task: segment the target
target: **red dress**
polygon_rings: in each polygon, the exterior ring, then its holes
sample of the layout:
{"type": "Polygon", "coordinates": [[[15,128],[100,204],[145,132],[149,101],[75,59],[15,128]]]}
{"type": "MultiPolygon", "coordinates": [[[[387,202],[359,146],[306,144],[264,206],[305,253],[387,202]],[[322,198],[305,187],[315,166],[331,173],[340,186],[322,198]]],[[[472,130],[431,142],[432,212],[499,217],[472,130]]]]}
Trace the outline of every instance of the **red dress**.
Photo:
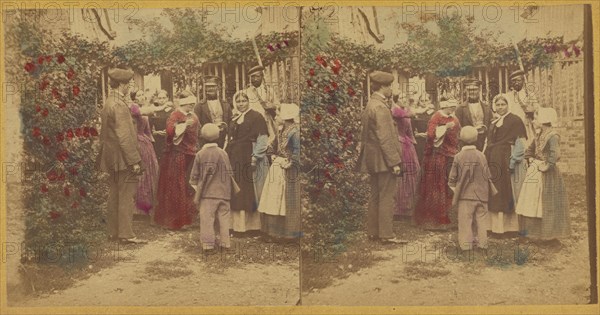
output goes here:
{"type": "Polygon", "coordinates": [[[458,119],[454,116],[446,116],[439,111],[433,115],[428,124],[427,135],[427,141],[425,146],[421,180],[418,192],[418,200],[415,212],[415,223],[419,225],[423,225],[427,228],[442,228],[451,223],[449,218],[448,213],[452,205],[452,198],[453,194],[448,185],[448,173],[452,165],[454,155],[458,152],[459,134],[461,127],[458,119]],[[436,127],[447,124],[449,122],[454,122],[455,126],[447,130],[442,143],[438,148],[434,146],[436,127]]]}
{"type": "Polygon", "coordinates": [[[157,224],[172,229],[179,229],[184,226],[192,223],[195,211],[193,200],[194,193],[193,189],[189,184],[189,178],[196,151],[199,124],[197,116],[192,112],[186,114],[177,110],[172,113],[167,121],[166,132],[166,146],[163,158],[160,161],[160,167],[158,185],[158,204],[154,219],[157,224]],[[181,143],[175,145],[173,141],[175,134],[175,126],[180,123],[184,123],[188,118],[192,118],[195,122],[185,129],[181,143]]]}

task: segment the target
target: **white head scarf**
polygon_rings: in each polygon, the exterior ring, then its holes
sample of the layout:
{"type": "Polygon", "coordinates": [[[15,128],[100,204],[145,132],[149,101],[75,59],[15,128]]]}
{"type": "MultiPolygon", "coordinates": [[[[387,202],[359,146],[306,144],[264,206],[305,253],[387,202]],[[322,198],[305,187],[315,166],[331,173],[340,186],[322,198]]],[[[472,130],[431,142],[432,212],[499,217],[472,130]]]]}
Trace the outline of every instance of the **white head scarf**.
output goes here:
{"type": "Polygon", "coordinates": [[[246,99],[248,99],[248,95],[243,90],[239,90],[241,91],[236,92],[233,97],[234,109],[237,114],[238,114],[237,118],[234,117],[234,120],[235,118],[237,124],[241,124],[244,122],[244,118],[246,113],[251,110],[250,105],[248,108],[245,112],[239,112],[237,109],[237,104],[238,104],[237,100],[238,96],[242,95],[246,96],[246,99]]]}

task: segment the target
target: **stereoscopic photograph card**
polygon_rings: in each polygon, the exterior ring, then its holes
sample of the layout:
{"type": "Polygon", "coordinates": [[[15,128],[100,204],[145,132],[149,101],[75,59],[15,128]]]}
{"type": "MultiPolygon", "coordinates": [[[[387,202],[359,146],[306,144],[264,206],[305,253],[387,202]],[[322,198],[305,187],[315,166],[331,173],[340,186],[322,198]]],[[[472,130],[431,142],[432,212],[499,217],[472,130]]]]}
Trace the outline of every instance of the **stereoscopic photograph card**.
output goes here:
{"type": "Polygon", "coordinates": [[[597,46],[600,6],[592,1],[564,2],[329,1],[263,2],[229,1],[92,1],[2,1],[1,197],[0,236],[2,261],[0,306],[2,314],[117,313],[312,313],[515,313],[597,314],[597,169],[598,51],[597,46]]]}

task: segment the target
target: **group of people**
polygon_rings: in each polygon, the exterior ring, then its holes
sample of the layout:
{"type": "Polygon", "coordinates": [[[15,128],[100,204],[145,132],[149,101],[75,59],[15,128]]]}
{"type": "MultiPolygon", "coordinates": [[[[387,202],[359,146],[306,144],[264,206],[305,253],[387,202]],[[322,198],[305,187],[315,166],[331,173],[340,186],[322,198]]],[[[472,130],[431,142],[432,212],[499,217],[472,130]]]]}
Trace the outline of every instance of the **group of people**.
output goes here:
{"type": "Polygon", "coordinates": [[[203,250],[231,247],[230,231],[281,239],[294,239],[300,236],[300,194],[298,182],[298,170],[300,147],[299,108],[296,104],[275,102],[274,93],[265,85],[262,65],[250,69],[248,73],[250,85],[233,96],[233,108],[221,93],[217,76],[204,76],[200,101],[190,90],[181,90],[171,103],[167,91],[161,90],[151,97],[141,90],[131,90],[134,71],[122,68],[110,69],[108,73],[111,89],[101,115],[101,148],[98,161],[100,169],[110,174],[107,220],[110,237],[129,243],[144,242],[136,238],[132,228],[133,214],[150,216],[152,223],[171,230],[185,229],[193,225],[195,218],[199,218],[200,236],[203,250]]]}
{"type": "Polygon", "coordinates": [[[509,76],[511,87],[509,92],[495,95],[491,107],[480,99],[481,81],[474,79],[464,80],[466,101],[462,103],[452,98],[441,98],[437,112],[430,106],[416,106],[412,103],[394,100],[391,85],[394,79],[391,73],[376,71],[370,75],[373,93],[362,115],[362,131],[358,170],[370,174],[371,197],[369,201],[367,229],[370,237],[385,242],[401,243],[405,242],[393,233],[394,218],[411,218],[415,224],[429,230],[446,230],[451,226],[450,211],[457,211],[458,222],[458,242],[461,249],[487,248],[488,230],[494,235],[517,235],[545,240],[565,238],[570,232],[570,224],[565,186],[558,166],[560,137],[553,128],[557,121],[557,112],[552,108],[540,106],[535,95],[525,87],[525,73],[519,70],[509,76]],[[419,123],[426,117],[422,129],[413,127],[413,122],[419,123]],[[419,140],[425,143],[419,149],[419,140]]]}

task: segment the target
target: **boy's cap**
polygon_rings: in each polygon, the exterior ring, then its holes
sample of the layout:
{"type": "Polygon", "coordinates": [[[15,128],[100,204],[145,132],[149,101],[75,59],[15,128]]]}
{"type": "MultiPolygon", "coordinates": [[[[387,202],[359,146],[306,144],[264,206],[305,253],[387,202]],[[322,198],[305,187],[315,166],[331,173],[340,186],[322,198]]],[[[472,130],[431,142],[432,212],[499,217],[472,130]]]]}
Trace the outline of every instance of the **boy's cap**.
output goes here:
{"type": "Polygon", "coordinates": [[[208,141],[213,141],[219,138],[220,129],[219,128],[216,124],[211,123],[207,123],[202,126],[201,131],[201,136],[208,141]]]}
{"type": "Polygon", "coordinates": [[[478,132],[476,128],[472,126],[466,126],[462,128],[461,127],[460,136],[460,140],[464,142],[466,144],[472,144],[476,142],[478,136],[478,132]]]}

